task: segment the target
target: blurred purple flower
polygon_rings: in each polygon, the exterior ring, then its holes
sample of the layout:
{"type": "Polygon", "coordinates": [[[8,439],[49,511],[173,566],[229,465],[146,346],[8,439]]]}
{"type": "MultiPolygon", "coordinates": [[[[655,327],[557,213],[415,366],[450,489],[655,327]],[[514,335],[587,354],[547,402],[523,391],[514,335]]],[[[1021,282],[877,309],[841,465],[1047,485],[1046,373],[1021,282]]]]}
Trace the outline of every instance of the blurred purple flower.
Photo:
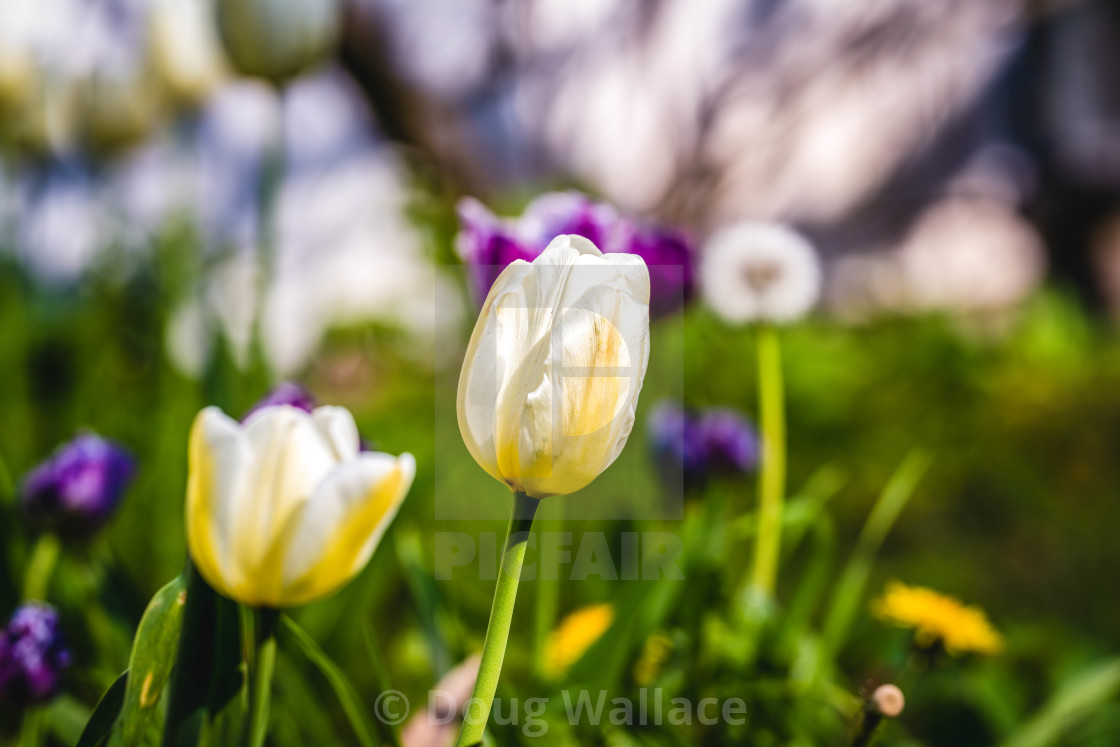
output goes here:
{"type": "Polygon", "coordinates": [[[626,251],[640,256],[646,263],[650,273],[651,291],[651,317],[667,316],[691,302],[695,292],[695,282],[691,247],[682,234],[668,229],[644,227],[632,229],[626,251]]]}
{"type": "MultiPolygon", "coordinates": [[[[282,382],[273,388],[244,415],[242,422],[246,420],[254,413],[266,407],[288,405],[309,413],[315,409],[316,403],[314,396],[306,389],[300,385],[293,382],[282,382]]],[[[376,450],[376,444],[359,436],[359,450],[363,452],[372,452],[376,450]]]]}
{"type": "Polygon", "coordinates": [[[243,422],[252,414],[263,408],[280,405],[289,405],[308,413],[312,412],[315,407],[315,401],[313,395],[303,387],[293,382],[282,382],[273,388],[248,411],[242,419],[243,422]]]}
{"type": "Polygon", "coordinates": [[[552,239],[559,235],[576,234],[591,240],[604,253],[633,253],[643,258],[649,268],[651,281],[651,316],[656,317],[674,313],[692,298],[694,289],[692,250],[683,235],[660,227],[642,226],[622,216],[610,205],[596,202],[577,191],[545,193],[534,199],[517,219],[505,219],[494,215],[478,200],[468,197],[462,199],[457,207],[461,230],[456,241],[459,255],[471,268],[472,280],[477,300],[481,304],[497,276],[505,266],[518,259],[531,261],[541,253],[552,239]]]}
{"type": "Polygon", "coordinates": [[[713,475],[732,475],[750,473],[757,465],[759,448],[757,435],[752,425],[741,414],[725,409],[711,409],[697,413],[688,411],[675,402],[665,401],[655,406],[650,415],[648,430],[653,455],[667,483],[680,482],[686,488],[701,488],[713,475]]]}
{"type": "Polygon", "coordinates": [[[4,629],[0,631],[0,702],[22,705],[44,702],[59,692],[64,670],[69,666],[72,657],[62,634],[58,613],[46,603],[26,603],[18,608],[4,629]]]}
{"type": "Polygon", "coordinates": [[[759,455],[759,443],[757,434],[750,422],[737,412],[727,409],[709,409],[702,414],[697,425],[707,459],[708,468],[711,472],[723,474],[737,474],[750,472],[757,466],[759,455]]]}
{"type": "Polygon", "coordinates": [[[651,412],[647,428],[653,455],[667,482],[675,483],[681,481],[686,487],[697,486],[703,483],[706,471],[706,457],[703,440],[700,436],[695,419],[675,402],[664,401],[655,406],[651,412]]]}
{"type": "Polygon", "coordinates": [[[86,537],[92,535],[112,516],[135,473],[135,463],[131,456],[117,445],[94,434],[84,434],[63,445],[50,457],[32,470],[24,479],[21,492],[23,510],[33,525],[71,537],[86,537]]]}

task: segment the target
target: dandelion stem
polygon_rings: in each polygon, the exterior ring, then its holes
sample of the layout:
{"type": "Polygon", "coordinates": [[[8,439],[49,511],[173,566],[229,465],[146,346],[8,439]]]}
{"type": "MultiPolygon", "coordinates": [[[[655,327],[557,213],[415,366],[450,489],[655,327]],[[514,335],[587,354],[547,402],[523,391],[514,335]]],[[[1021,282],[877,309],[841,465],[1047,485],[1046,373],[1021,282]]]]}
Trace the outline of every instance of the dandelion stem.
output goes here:
{"type": "Polygon", "coordinates": [[[477,680],[464,717],[464,722],[457,741],[457,747],[469,747],[481,743],[492,706],[504,658],[529,533],[539,501],[520,492],[516,495],[495,591],[491,613],[483,648],[477,680]]]}
{"type": "Polygon", "coordinates": [[[783,503],[785,486],[785,436],[784,393],[779,342],[777,330],[771,325],[759,326],[757,339],[759,386],[759,404],[762,444],[762,456],[759,477],[759,527],[752,576],[752,587],[770,596],[774,594],[780,553],[783,503]]]}
{"type": "Polygon", "coordinates": [[[252,665],[252,673],[250,697],[250,747],[260,747],[264,744],[268,726],[272,676],[274,671],[276,652],[276,635],[279,618],[278,610],[260,608],[254,611],[256,647],[252,665]]]}

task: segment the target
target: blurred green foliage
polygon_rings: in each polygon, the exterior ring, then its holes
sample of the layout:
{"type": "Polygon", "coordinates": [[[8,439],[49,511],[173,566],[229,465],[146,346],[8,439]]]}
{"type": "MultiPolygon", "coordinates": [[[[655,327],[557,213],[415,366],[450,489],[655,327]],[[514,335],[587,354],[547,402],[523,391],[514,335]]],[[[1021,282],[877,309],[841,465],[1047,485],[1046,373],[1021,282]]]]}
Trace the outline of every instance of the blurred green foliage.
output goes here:
{"type": "MultiPolygon", "coordinates": [[[[647,635],[665,630],[675,645],[658,683],[681,693],[746,697],[753,743],[837,743],[848,727],[841,715],[851,699],[824,689],[788,708],[791,683],[830,681],[829,660],[811,629],[821,629],[834,584],[878,495],[907,453],[920,446],[934,461],[883,544],[854,609],[850,636],[838,653],[836,677],[853,693],[904,673],[910,642],[904,631],[887,630],[867,614],[866,596],[893,578],[936,588],[982,606],[1008,638],[1008,652],[989,661],[953,660],[926,675],[911,693],[905,719],[887,726],[885,744],[1048,744],[1065,737],[1086,745],[1112,745],[1120,727],[1120,706],[1100,707],[1118,687],[1106,660],[1120,648],[1120,597],[1113,592],[1120,568],[1114,540],[1120,521],[1120,462],[1111,451],[1120,440],[1120,351],[1115,330],[1054,290],[1000,319],[896,318],[848,326],[817,320],[783,332],[789,419],[790,495],[795,496],[828,464],[829,497],[798,505],[811,516],[788,544],[777,595],[787,617],[756,616],[731,595],[749,560],[749,537],[731,529],[754,505],[753,481],[724,482],[687,501],[683,518],[648,518],[664,492],[648,459],[644,415],[659,398],[681,396],[692,406],[723,405],[755,412],[755,360],[751,331],[728,329],[700,307],[654,325],[650,370],[632,439],[620,460],[582,495],[545,501],[538,528],[572,532],[574,547],[587,532],[602,532],[616,552],[628,531],[665,531],[684,537],[687,581],[529,580],[523,586],[499,697],[548,695],[559,685],[543,680],[536,662],[556,617],[584,604],[610,600],[617,608],[616,624],[564,680],[614,690],[634,688],[631,671],[647,635]],[[630,519],[596,518],[596,505],[631,505],[630,519]],[[758,676],[745,682],[737,658],[749,659],[758,676]],[[751,626],[757,650],[736,650],[751,626]],[[1079,696],[1091,704],[1088,722],[1078,712],[1079,696]]],[[[0,264],[0,489],[3,493],[0,611],[14,609],[33,540],[12,498],[17,479],[63,440],[88,427],[127,446],[139,458],[140,474],[113,523],[90,547],[67,548],[49,589],[77,652],[68,692],[51,706],[53,737],[71,745],[100,694],[128,664],[129,642],[150,597],[184,568],[183,509],[188,427],[200,407],[214,403],[239,416],[273,383],[261,366],[239,371],[220,345],[202,381],[192,381],[168,365],[164,336],[169,310],[200,273],[188,231],[170,234],[147,261],[111,255],[82,284],[45,289],[9,259],[0,264]]],[[[412,451],[418,463],[415,485],[370,567],[336,597],[293,612],[293,617],[348,678],[368,708],[382,689],[400,689],[417,709],[440,676],[481,644],[493,586],[474,565],[455,569],[451,580],[436,580],[437,532],[504,533],[509,495],[471,461],[459,437],[453,408],[457,369],[435,371],[404,353],[400,331],[373,324],[335,331],[301,379],[321,400],[352,409],[364,436],[388,452],[412,451]],[[494,519],[441,519],[462,510],[494,519]]],[[[327,686],[346,689],[295,647],[280,649],[274,710],[276,744],[349,743],[348,712],[327,686]]],[[[673,735],[578,727],[572,735],[559,717],[544,743],[673,744],[673,735]]],[[[747,737],[733,729],[718,734],[697,732],[681,743],[730,744],[747,737]]],[[[525,740],[517,727],[494,727],[502,745],[525,740]]],[[[12,714],[4,714],[0,729],[15,729],[12,714]]]]}

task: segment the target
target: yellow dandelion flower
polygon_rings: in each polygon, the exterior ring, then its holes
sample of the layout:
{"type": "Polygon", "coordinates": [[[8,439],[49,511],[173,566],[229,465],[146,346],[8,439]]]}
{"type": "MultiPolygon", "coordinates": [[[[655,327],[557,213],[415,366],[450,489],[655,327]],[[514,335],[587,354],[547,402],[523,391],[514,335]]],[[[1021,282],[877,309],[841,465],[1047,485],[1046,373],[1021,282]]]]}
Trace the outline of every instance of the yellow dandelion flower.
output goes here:
{"type": "Polygon", "coordinates": [[[914,628],[916,644],[925,647],[941,644],[952,655],[973,652],[981,654],[995,654],[1003,649],[1003,639],[979,607],[965,605],[956,599],[923,587],[913,587],[894,581],[888,584],[883,596],[872,603],[872,613],[882,620],[900,627],[914,628]]]}
{"type": "Polygon", "coordinates": [[[585,607],[575,611],[564,618],[548,638],[545,653],[545,670],[551,677],[558,677],[568,670],[609,628],[614,618],[614,611],[612,605],[604,603],[585,607]]]}
{"type": "Polygon", "coordinates": [[[673,649],[673,643],[671,638],[663,632],[656,632],[648,637],[645,642],[642,653],[636,662],[633,669],[633,678],[640,687],[645,687],[652,685],[661,672],[673,649]]]}

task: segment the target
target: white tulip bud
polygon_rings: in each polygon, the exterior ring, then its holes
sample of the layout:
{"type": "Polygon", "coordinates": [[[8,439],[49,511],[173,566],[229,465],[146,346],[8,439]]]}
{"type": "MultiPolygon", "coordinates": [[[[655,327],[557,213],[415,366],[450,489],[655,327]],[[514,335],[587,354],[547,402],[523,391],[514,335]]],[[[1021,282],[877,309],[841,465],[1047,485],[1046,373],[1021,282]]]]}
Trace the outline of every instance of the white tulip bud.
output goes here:
{"type": "Polygon", "coordinates": [[[216,0],[218,30],[228,58],[237,71],[247,76],[263,78],[278,84],[286,82],[321,62],[337,42],[341,9],[340,0],[216,0]]]}

